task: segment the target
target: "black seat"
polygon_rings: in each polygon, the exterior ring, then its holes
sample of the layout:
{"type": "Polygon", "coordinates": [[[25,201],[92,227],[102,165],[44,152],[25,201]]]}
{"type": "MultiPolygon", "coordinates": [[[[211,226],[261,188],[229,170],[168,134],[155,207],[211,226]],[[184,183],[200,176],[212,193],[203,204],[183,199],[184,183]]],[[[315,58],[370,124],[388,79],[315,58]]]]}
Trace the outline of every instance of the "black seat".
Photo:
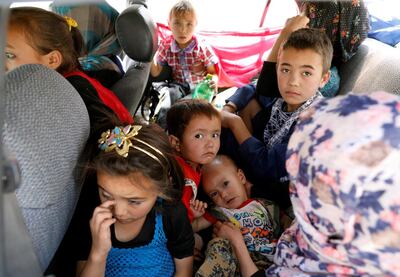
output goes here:
{"type": "Polygon", "coordinates": [[[146,87],[150,72],[150,66],[158,46],[158,38],[156,25],[151,16],[144,1],[136,0],[138,1],[130,1],[131,6],[124,10],[117,19],[116,24],[116,33],[121,46],[125,53],[131,60],[130,65],[122,79],[117,82],[112,88],[121,101],[128,109],[133,114],[135,114],[146,87]]]}

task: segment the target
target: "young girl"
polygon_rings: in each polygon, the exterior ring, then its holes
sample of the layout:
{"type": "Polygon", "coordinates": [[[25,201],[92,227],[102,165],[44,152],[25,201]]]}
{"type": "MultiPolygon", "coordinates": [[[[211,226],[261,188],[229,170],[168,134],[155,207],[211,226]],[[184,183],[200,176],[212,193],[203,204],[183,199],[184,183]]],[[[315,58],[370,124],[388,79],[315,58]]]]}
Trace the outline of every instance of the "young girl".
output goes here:
{"type": "Polygon", "coordinates": [[[167,129],[170,141],[177,154],[177,159],[183,170],[185,185],[183,189],[182,200],[187,209],[190,221],[194,219],[193,211],[190,207],[190,202],[196,199],[198,187],[200,182],[200,170],[202,165],[209,163],[215,158],[220,146],[220,142],[221,122],[219,112],[208,102],[201,100],[184,99],[175,103],[167,113],[167,129]]]}
{"type": "Polygon", "coordinates": [[[154,125],[145,126],[135,125],[128,125],[124,127],[116,127],[103,133],[99,141],[99,147],[101,151],[94,160],[93,166],[97,174],[98,188],[101,204],[94,210],[90,225],[92,244],[88,249],[83,249],[81,254],[86,261],[78,261],[78,276],[191,276],[194,239],[191,226],[186,216],[186,211],[176,194],[179,189],[182,178],[180,169],[177,163],[165,133],[154,125]]]}
{"type": "Polygon", "coordinates": [[[91,126],[92,133],[96,130],[101,129],[101,125],[107,122],[114,121],[112,118],[115,114],[121,122],[125,124],[129,124],[133,123],[132,116],[115,95],[114,93],[106,88],[98,81],[89,77],[81,70],[78,58],[82,54],[83,40],[76,23],[72,18],[66,17],[62,17],[54,13],[39,8],[29,7],[11,8],[7,33],[6,60],[6,70],[9,71],[24,64],[35,63],[42,64],[57,71],[66,77],[69,82],[73,85],[83,99],[88,110],[91,126]]]}

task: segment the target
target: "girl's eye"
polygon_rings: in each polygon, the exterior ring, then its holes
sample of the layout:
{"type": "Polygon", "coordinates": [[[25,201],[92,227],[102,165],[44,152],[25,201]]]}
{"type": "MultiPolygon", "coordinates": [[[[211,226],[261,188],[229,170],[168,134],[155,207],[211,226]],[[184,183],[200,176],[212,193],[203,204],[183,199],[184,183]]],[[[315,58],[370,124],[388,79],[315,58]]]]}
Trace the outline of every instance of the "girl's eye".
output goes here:
{"type": "Polygon", "coordinates": [[[212,138],[219,138],[220,137],[220,133],[214,133],[213,135],[212,133],[212,138]]]}
{"type": "Polygon", "coordinates": [[[16,56],[14,54],[7,52],[4,54],[6,55],[6,59],[14,59],[16,56]]]}
{"type": "Polygon", "coordinates": [[[309,72],[307,71],[302,73],[304,74],[302,75],[306,76],[310,76],[313,75],[309,72]]]}
{"type": "Polygon", "coordinates": [[[200,139],[202,139],[204,137],[203,134],[197,134],[196,133],[195,138],[200,139]]]}
{"type": "Polygon", "coordinates": [[[142,203],[136,200],[129,199],[128,202],[130,205],[139,205],[142,203]]]}
{"type": "Polygon", "coordinates": [[[217,197],[217,192],[211,192],[209,195],[210,198],[215,199],[213,198],[217,197]]]}
{"type": "Polygon", "coordinates": [[[281,71],[283,73],[288,73],[289,71],[290,70],[286,68],[282,68],[281,71]]]}

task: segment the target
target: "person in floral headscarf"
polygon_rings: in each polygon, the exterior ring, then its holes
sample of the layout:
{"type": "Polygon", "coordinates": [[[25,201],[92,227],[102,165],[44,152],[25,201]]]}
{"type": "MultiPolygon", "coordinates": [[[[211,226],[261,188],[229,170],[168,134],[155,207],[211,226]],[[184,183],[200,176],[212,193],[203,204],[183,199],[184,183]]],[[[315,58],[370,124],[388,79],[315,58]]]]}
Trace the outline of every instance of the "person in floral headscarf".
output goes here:
{"type": "Polygon", "coordinates": [[[301,114],[299,121],[289,142],[287,154],[287,170],[291,178],[290,193],[296,219],[294,224],[284,232],[278,243],[273,266],[266,270],[266,276],[314,276],[324,274],[336,275],[379,276],[400,276],[400,176],[400,100],[399,96],[383,92],[376,92],[369,95],[360,95],[350,94],[327,100],[323,100],[301,114]]]}

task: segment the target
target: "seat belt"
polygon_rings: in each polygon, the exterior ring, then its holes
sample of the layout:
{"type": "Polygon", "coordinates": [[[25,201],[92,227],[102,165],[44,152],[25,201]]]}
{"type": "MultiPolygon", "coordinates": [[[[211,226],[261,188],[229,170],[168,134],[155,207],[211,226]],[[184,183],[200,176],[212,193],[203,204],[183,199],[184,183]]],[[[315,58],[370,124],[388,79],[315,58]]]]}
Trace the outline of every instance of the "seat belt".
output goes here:
{"type": "MultiPolygon", "coordinates": [[[[3,134],[3,127],[5,119],[5,86],[4,82],[5,68],[4,59],[5,55],[0,55],[0,151],[0,245],[0,276],[14,276],[18,277],[29,276],[38,277],[43,275],[39,262],[33,248],[32,242],[26,226],[15,194],[15,190],[19,183],[19,172],[16,162],[10,162],[8,156],[7,158],[2,144],[3,134]]],[[[8,19],[8,5],[0,4],[0,53],[4,53],[6,28],[8,19]]]]}

